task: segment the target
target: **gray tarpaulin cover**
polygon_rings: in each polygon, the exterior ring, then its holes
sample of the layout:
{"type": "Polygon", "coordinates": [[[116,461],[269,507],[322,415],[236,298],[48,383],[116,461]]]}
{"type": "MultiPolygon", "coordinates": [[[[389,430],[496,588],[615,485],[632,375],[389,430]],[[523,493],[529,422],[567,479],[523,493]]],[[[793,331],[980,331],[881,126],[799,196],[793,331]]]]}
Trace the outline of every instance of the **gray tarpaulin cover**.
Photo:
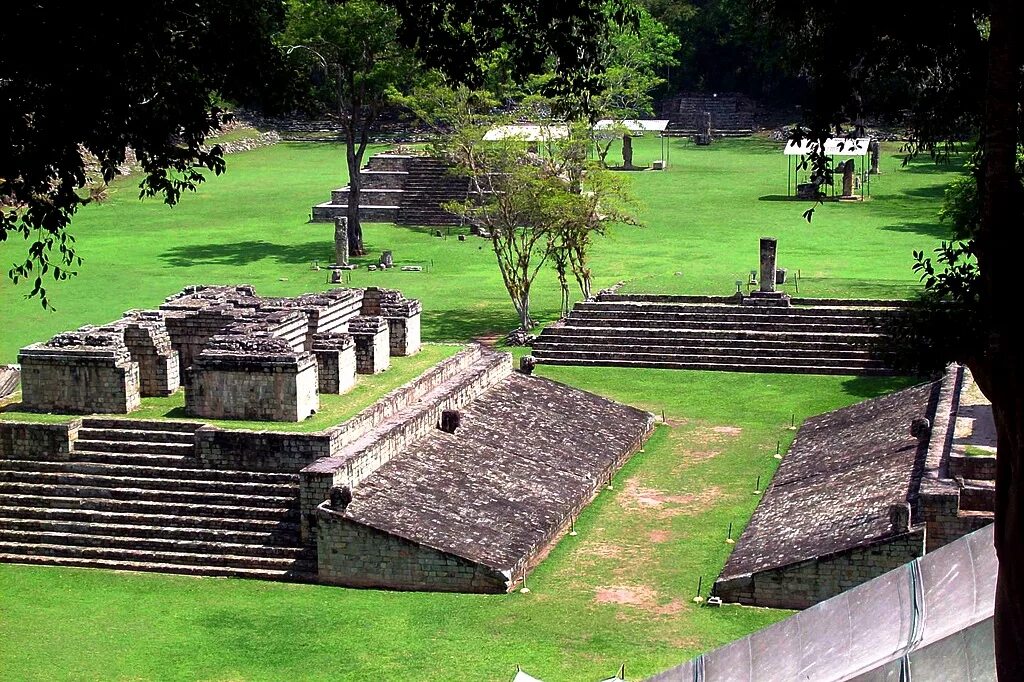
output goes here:
{"type": "Polygon", "coordinates": [[[650,678],[652,682],[786,682],[797,681],[917,682],[933,680],[975,682],[995,681],[992,619],[997,566],[993,543],[993,530],[990,525],[921,558],[760,631],[650,678]]]}

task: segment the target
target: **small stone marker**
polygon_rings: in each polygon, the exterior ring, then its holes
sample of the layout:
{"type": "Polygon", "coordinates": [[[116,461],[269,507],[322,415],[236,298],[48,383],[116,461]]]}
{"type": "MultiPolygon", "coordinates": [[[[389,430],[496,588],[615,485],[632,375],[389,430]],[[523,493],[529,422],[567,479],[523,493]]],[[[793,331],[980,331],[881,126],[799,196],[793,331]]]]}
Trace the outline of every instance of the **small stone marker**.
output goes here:
{"type": "Polygon", "coordinates": [[[333,486],[329,492],[329,499],[331,508],[336,511],[343,512],[352,501],[352,493],[349,486],[333,486]]]}
{"type": "Polygon", "coordinates": [[[382,268],[389,268],[394,266],[393,255],[392,251],[388,250],[384,250],[381,254],[379,263],[382,268]]]}
{"type": "Polygon", "coordinates": [[[402,266],[400,271],[411,272],[421,272],[423,268],[420,266],[413,266],[402,266]]]}
{"type": "Polygon", "coordinates": [[[466,241],[466,235],[462,234],[459,234],[458,236],[458,240],[463,242],[466,241]]]}
{"type": "Polygon", "coordinates": [[[529,355],[525,355],[520,358],[520,369],[521,373],[529,375],[532,374],[537,364],[537,360],[535,356],[529,355]]]}
{"type": "Polygon", "coordinates": [[[461,424],[461,412],[458,410],[443,410],[441,414],[440,429],[445,432],[450,434],[454,434],[461,424]]]}
{"type": "Polygon", "coordinates": [[[342,216],[335,218],[335,264],[338,266],[345,266],[349,264],[348,223],[347,217],[342,216]]]}

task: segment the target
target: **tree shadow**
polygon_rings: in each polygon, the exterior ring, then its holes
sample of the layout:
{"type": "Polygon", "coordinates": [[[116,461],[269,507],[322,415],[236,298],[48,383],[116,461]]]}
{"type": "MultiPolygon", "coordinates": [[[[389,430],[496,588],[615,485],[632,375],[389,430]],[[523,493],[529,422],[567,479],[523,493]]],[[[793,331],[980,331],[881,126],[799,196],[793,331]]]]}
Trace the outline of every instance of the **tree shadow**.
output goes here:
{"type": "Polygon", "coordinates": [[[908,189],[903,192],[904,195],[929,199],[940,199],[944,198],[946,189],[949,187],[945,182],[925,187],[921,187],[908,189]]]}
{"type": "Polygon", "coordinates": [[[266,259],[282,264],[298,264],[319,261],[327,262],[333,258],[333,243],[331,239],[320,238],[299,244],[281,244],[258,240],[245,241],[221,244],[192,244],[173,247],[159,256],[161,260],[173,267],[187,267],[195,265],[219,265],[242,266],[266,259]]]}
{"type": "Polygon", "coordinates": [[[908,233],[915,233],[935,239],[952,239],[953,235],[949,226],[938,222],[907,222],[899,224],[888,224],[880,228],[886,231],[908,233]]]}
{"type": "Polygon", "coordinates": [[[809,200],[804,200],[800,199],[795,196],[781,195],[764,195],[757,198],[759,201],[786,202],[811,201],[809,200]]]}
{"type": "MultiPolygon", "coordinates": [[[[424,340],[438,342],[447,341],[464,342],[477,337],[493,335],[503,336],[520,325],[518,319],[510,301],[505,305],[493,305],[477,310],[434,310],[425,309],[421,315],[424,340]]],[[[533,318],[541,322],[557,319],[558,310],[545,308],[531,311],[533,318]]]]}
{"type": "Polygon", "coordinates": [[[856,376],[845,380],[842,384],[843,392],[848,395],[860,398],[867,399],[878,397],[884,395],[928,381],[928,377],[902,376],[856,376]]]}

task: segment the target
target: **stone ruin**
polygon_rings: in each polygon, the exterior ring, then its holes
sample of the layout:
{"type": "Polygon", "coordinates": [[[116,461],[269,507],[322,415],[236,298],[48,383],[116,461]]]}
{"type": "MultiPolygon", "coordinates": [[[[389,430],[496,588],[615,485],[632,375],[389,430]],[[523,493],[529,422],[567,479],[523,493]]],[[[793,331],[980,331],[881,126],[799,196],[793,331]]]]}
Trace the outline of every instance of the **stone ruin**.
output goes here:
{"type": "Polygon", "coordinates": [[[926,383],[812,418],[803,425],[714,586],[714,594],[725,601],[775,608],[806,608],[914,560],[992,522],[994,505],[994,460],[966,470],[950,452],[964,378],[962,368],[950,366],[942,380],[926,383]]]}
{"type": "Polygon", "coordinates": [[[319,410],[319,393],[344,393],[354,386],[356,373],[373,374],[388,369],[390,355],[409,356],[420,350],[420,301],[407,299],[398,290],[338,288],[325,292],[278,298],[259,297],[250,285],[236,286],[191,286],[165,300],[158,310],[128,311],[123,318],[109,324],[61,334],[21,350],[23,402],[27,409],[50,412],[81,413],[129,413],[140,405],[140,397],[171,395],[184,385],[187,415],[206,418],[283,421],[300,421],[319,410]]]}

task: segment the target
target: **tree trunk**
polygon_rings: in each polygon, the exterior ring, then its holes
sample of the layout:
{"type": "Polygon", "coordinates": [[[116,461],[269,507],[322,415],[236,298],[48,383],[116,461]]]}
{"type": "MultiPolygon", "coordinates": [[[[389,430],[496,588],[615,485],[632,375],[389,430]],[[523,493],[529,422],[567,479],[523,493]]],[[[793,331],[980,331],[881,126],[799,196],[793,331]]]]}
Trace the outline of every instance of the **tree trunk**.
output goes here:
{"type": "Polygon", "coordinates": [[[359,207],[361,199],[361,188],[362,180],[360,172],[363,155],[356,153],[351,143],[347,150],[347,156],[349,176],[349,196],[347,209],[349,250],[350,255],[357,256],[365,255],[365,250],[359,214],[359,207]]]}
{"type": "Polygon", "coordinates": [[[1020,122],[1018,118],[1021,55],[1015,33],[1023,14],[1017,0],[991,0],[988,75],[982,149],[982,168],[978,177],[981,214],[976,244],[981,282],[981,309],[990,332],[982,358],[972,366],[981,388],[992,402],[998,438],[995,520],[995,545],[999,563],[995,611],[995,653],[998,676],[1002,680],[1024,680],[1024,497],[1024,343],[1013,311],[1019,306],[1018,285],[1019,260],[1024,254],[1024,236],[1021,225],[1024,198],[1016,168],[1016,151],[1020,122]]]}

